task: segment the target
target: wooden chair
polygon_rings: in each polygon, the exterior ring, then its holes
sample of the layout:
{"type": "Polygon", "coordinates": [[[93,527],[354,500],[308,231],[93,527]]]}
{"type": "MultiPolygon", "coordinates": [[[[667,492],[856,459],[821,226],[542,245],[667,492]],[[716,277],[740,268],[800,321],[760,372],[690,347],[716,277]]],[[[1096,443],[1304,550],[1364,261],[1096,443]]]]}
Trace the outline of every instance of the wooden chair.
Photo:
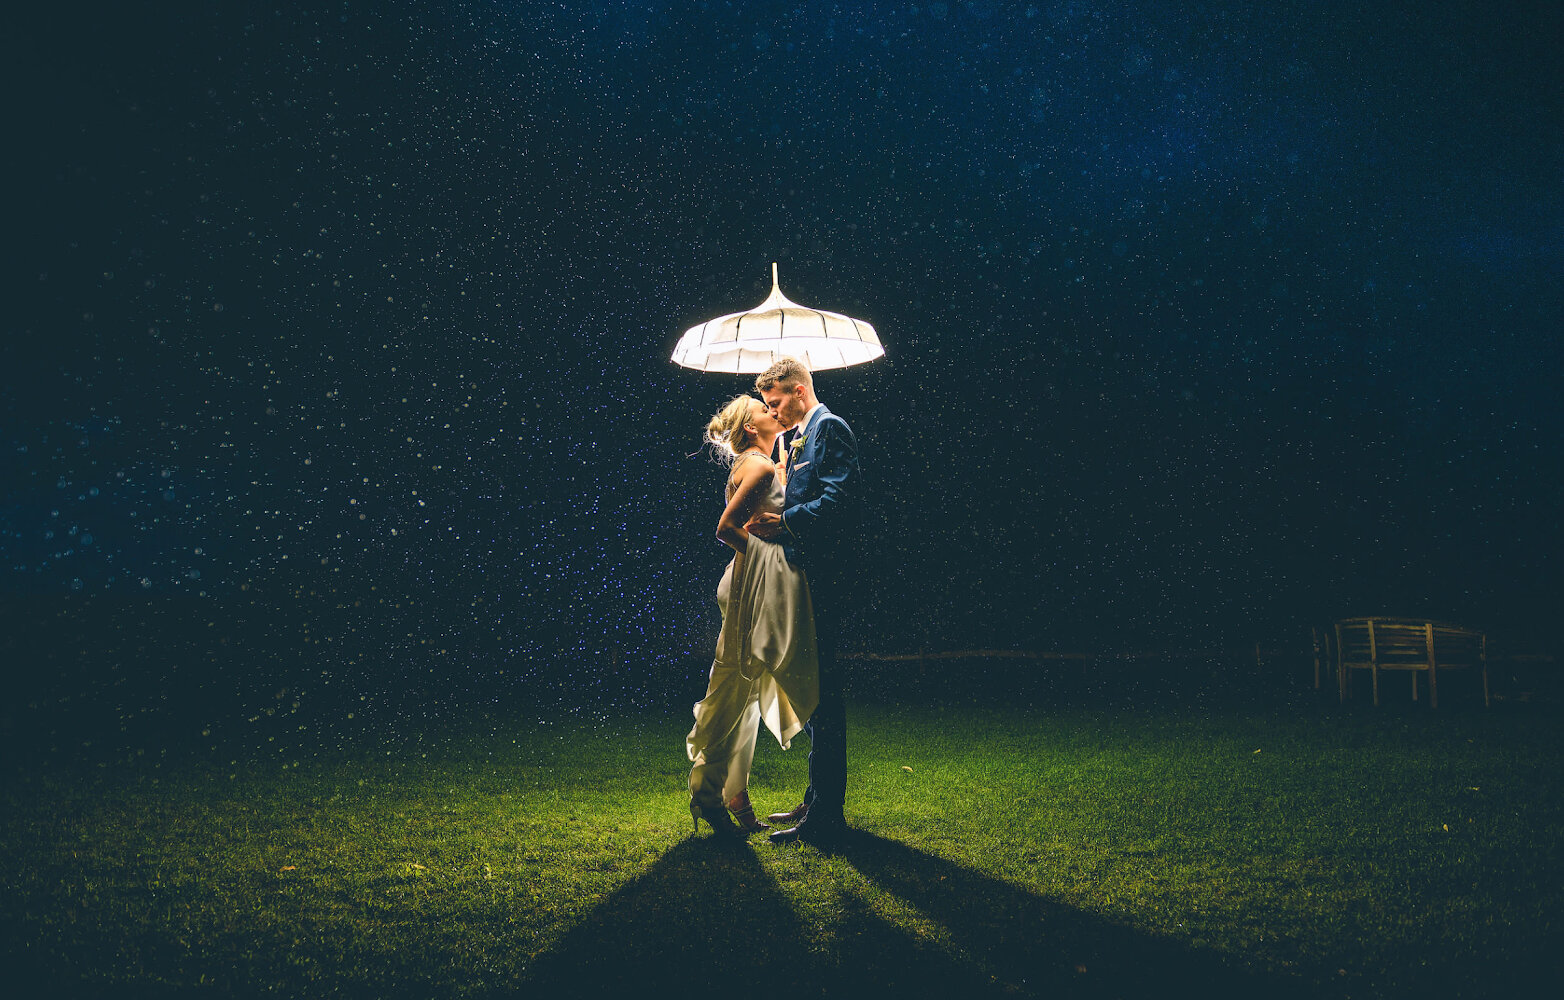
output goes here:
{"type": "Polygon", "coordinates": [[[1366,669],[1371,672],[1374,704],[1379,705],[1379,672],[1385,670],[1409,671],[1412,679],[1412,700],[1418,700],[1418,672],[1428,672],[1430,708],[1437,708],[1439,670],[1470,668],[1481,669],[1485,707],[1490,705],[1485,634],[1463,627],[1417,619],[1376,617],[1347,619],[1335,625],[1337,663],[1341,696],[1343,700],[1350,691],[1351,670],[1366,669]]]}

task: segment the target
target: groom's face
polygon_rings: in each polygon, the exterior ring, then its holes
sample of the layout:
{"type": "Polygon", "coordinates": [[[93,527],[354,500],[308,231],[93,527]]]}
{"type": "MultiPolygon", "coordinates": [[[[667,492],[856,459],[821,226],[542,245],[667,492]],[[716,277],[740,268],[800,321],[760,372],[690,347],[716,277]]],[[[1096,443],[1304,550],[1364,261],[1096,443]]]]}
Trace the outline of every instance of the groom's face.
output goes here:
{"type": "Polygon", "coordinates": [[[760,393],[766,405],[785,429],[794,428],[802,421],[807,411],[803,401],[804,389],[802,384],[788,385],[778,384],[760,393]]]}

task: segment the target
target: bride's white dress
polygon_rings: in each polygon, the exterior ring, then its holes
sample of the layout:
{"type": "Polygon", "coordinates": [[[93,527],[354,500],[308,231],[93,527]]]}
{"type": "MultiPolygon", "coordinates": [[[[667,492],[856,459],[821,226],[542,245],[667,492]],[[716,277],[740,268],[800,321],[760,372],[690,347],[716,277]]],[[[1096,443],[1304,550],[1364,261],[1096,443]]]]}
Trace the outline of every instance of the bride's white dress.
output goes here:
{"type": "MultiPolygon", "coordinates": [[[[818,657],[808,586],[803,572],[787,563],[781,545],[751,535],[744,554],[735,556],[726,569],[715,595],[722,612],[722,626],[706,695],[694,708],[695,724],[687,737],[687,755],[693,763],[689,784],[693,804],[719,807],[746,789],[760,720],[785,750],[815,709],[819,698],[818,657]]],[[[774,476],[757,509],[781,513],[784,495],[781,476],[774,476]]]]}

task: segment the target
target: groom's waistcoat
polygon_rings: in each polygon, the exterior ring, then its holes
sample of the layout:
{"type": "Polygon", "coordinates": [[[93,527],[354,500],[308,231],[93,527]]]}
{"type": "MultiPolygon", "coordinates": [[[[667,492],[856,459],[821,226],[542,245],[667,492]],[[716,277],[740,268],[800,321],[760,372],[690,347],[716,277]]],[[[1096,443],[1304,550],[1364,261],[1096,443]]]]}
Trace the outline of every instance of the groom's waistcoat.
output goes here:
{"type": "Polygon", "coordinates": [[[819,570],[836,562],[858,528],[861,483],[856,440],[846,422],[821,405],[802,429],[802,442],[789,462],[783,514],[784,530],[779,539],[790,564],[819,570]]]}

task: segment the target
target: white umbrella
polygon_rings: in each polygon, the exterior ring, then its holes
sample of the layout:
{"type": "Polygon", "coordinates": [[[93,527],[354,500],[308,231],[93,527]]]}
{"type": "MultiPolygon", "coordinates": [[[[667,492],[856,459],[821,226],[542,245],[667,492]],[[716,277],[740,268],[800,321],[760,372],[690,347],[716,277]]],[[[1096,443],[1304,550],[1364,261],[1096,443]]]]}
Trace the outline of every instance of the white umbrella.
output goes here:
{"type": "Polygon", "coordinates": [[[885,352],[872,325],[841,314],[807,307],[791,301],[779,289],[776,264],[772,263],[773,287],[767,299],[751,310],[721,316],[690,328],[681,338],[671,357],[676,364],[703,371],[739,374],[764,372],[778,357],[794,356],[813,372],[864,363],[883,356],[885,352]]]}

